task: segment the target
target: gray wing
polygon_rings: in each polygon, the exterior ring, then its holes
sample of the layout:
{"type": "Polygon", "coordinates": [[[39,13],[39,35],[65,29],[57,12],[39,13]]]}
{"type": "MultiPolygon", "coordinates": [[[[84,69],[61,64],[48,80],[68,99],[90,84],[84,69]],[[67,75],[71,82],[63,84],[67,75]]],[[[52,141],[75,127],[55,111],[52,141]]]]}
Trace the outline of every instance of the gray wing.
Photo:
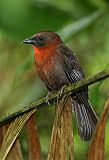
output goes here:
{"type": "MultiPolygon", "coordinates": [[[[72,96],[73,96],[73,104],[75,113],[77,120],[78,130],[81,138],[87,141],[91,139],[93,131],[97,122],[97,117],[94,111],[88,101],[88,87],[85,87],[80,90],[75,92],[72,96]]],[[[67,47],[66,47],[63,45],[61,45],[59,51],[61,53],[63,57],[63,68],[66,75],[70,83],[74,83],[82,79],[84,79],[85,75],[84,72],[83,72],[78,59],[74,53],[67,47]]]]}
{"type": "MultiPolygon", "coordinates": [[[[74,52],[72,52],[69,48],[62,45],[60,45],[60,53],[64,54],[63,55],[63,59],[64,59],[63,65],[64,71],[70,83],[74,83],[81,80],[85,78],[85,75],[82,69],[79,61],[77,57],[74,52]]],[[[77,92],[79,94],[79,98],[81,102],[83,101],[84,103],[84,99],[83,95],[85,96],[85,100],[88,100],[88,87],[83,88],[85,89],[81,89],[82,94],[77,92]]]]}

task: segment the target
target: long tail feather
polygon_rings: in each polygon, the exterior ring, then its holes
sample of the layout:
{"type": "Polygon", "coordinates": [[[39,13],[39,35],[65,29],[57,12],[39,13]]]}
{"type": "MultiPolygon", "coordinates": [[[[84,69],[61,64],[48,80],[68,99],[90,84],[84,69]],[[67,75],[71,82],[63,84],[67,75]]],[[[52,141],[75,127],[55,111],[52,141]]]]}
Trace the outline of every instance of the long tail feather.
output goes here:
{"type": "Polygon", "coordinates": [[[81,103],[75,100],[73,100],[74,111],[76,116],[77,121],[78,131],[80,136],[83,140],[87,141],[91,139],[92,135],[97,123],[97,119],[98,120],[96,115],[88,101],[87,100],[87,104],[81,103]]]}

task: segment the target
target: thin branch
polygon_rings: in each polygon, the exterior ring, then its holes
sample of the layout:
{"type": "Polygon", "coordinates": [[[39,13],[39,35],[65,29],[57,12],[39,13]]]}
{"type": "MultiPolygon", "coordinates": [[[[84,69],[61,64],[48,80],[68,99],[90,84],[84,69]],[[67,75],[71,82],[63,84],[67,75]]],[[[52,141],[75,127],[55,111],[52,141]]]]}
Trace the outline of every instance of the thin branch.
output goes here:
{"type": "MultiPolygon", "coordinates": [[[[109,69],[107,69],[94,75],[89,77],[87,77],[84,79],[76,83],[65,87],[64,92],[65,93],[67,93],[67,95],[71,95],[74,91],[80,90],[79,89],[90,85],[100,81],[107,78],[108,76],[109,78],[109,69]]],[[[8,113],[8,115],[3,117],[3,116],[0,115],[3,118],[0,118],[0,127],[7,123],[8,123],[17,117],[24,114],[25,113],[31,111],[29,110],[38,109],[44,107],[46,104],[47,106],[46,101],[46,97],[45,97],[41,99],[32,103],[31,103],[28,105],[24,107],[16,112],[9,115],[8,113]]],[[[59,91],[56,92],[50,95],[49,101],[51,102],[52,100],[57,99],[55,98],[59,95],[59,91]]]]}

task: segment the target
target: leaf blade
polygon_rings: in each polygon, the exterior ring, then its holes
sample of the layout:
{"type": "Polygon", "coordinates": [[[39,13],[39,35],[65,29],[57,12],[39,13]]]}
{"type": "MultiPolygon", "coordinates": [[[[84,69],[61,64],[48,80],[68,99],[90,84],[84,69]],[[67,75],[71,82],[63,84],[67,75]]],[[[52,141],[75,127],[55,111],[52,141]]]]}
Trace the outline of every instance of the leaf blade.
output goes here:
{"type": "Polygon", "coordinates": [[[36,110],[37,109],[35,109],[31,111],[27,113],[26,113],[22,116],[17,117],[12,123],[7,131],[2,144],[0,151],[0,160],[5,160],[9,152],[17,137],[24,125],[30,117],[36,110]]]}
{"type": "Polygon", "coordinates": [[[105,130],[106,120],[109,108],[109,99],[108,99],[105,104],[103,111],[97,126],[93,136],[91,144],[89,148],[87,159],[88,160],[93,160],[91,159],[96,160],[104,160],[105,158],[105,146],[104,148],[105,142],[105,130]]]}

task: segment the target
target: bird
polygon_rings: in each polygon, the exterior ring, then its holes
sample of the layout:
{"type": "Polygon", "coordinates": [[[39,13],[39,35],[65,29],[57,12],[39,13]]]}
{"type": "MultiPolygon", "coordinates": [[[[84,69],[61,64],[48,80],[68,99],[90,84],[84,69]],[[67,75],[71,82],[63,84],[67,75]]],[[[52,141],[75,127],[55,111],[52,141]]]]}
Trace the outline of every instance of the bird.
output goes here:
{"type": "MultiPolygon", "coordinates": [[[[63,86],[75,83],[85,78],[85,75],[78,58],[74,52],[68,47],[66,46],[61,38],[57,33],[50,31],[45,31],[37,33],[31,37],[24,40],[23,39],[23,43],[27,44],[31,44],[34,50],[34,57],[36,69],[38,74],[40,78],[44,83],[49,91],[49,92],[54,91],[56,91],[62,88],[63,86]]],[[[73,92],[71,96],[73,100],[72,102],[73,108],[75,115],[77,124],[78,132],[82,140],[87,141],[91,140],[94,131],[98,121],[98,118],[90,103],[88,99],[88,87],[83,87],[85,88],[79,89],[80,90],[73,92]]]]}

